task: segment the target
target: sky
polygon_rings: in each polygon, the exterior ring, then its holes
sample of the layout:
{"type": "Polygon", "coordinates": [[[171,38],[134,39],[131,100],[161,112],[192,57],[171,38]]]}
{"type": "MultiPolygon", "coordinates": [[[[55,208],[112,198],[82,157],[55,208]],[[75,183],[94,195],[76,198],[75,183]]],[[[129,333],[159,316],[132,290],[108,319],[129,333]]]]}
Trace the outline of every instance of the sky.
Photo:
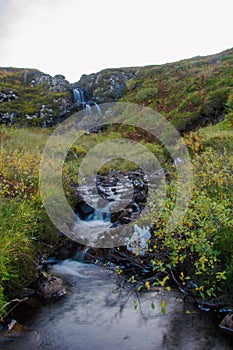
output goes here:
{"type": "Polygon", "coordinates": [[[227,0],[142,0],[36,0],[0,0],[0,67],[14,67],[35,68],[52,75],[63,74],[71,82],[78,81],[82,74],[90,74],[105,68],[140,66],[171,62],[200,55],[203,56],[220,52],[233,47],[233,0],[227,0]]]}

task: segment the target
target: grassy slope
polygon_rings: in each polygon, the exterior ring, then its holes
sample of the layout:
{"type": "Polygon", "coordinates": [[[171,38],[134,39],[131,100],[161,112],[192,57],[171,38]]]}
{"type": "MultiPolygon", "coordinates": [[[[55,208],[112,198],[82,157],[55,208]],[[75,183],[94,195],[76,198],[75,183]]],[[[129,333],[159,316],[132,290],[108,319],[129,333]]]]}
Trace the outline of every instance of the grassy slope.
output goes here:
{"type": "Polygon", "coordinates": [[[229,111],[228,106],[232,108],[233,102],[233,48],[219,54],[203,57],[198,57],[164,65],[143,67],[139,69],[134,79],[129,80],[122,101],[135,102],[151,108],[159,112],[172,122],[180,131],[185,131],[193,129],[199,126],[203,126],[220,121],[229,111]]]}

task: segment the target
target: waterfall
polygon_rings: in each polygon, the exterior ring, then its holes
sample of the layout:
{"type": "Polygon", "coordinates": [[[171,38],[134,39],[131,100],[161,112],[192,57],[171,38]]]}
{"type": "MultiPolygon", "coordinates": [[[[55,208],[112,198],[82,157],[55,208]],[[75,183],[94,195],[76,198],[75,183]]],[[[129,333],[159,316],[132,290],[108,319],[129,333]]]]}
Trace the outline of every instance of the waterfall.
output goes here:
{"type": "Polygon", "coordinates": [[[81,102],[84,103],[85,101],[84,97],[84,93],[83,90],[80,90],[81,98],[81,102]]]}
{"type": "Polygon", "coordinates": [[[84,104],[85,102],[84,98],[84,94],[82,90],[80,89],[75,88],[74,90],[73,88],[73,98],[75,103],[80,104],[84,104]]]}
{"type": "Polygon", "coordinates": [[[93,213],[89,214],[85,221],[97,221],[95,220],[100,221],[109,222],[111,217],[111,213],[109,212],[105,212],[97,210],[96,209],[93,213]]]}
{"type": "Polygon", "coordinates": [[[99,116],[103,116],[101,115],[103,114],[101,109],[99,105],[95,102],[93,100],[94,105],[99,116]]]}
{"type": "Polygon", "coordinates": [[[76,88],[74,89],[73,90],[73,97],[74,103],[78,105],[82,105],[85,109],[85,113],[87,116],[91,116],[94,114],[92,106],[94,106],[95,109],[98,115],[98,116],[102,116],[102,111],[100,107],[95,101],[91,100],[89,100],[85,101],[84,92],[82,89],[76,88]]]}
{"type": "Polygon", "coordinates": [[[89,103],[84,103],[86,104],[85,111],[85,112],[87,116],[90,116],[94,113],[92,113],[92,109],[89,103]]]}
{"type": "Polygon", "coordinates": [[[78,251],[75,255],[73,259],[76,260],[80,262],[84,262],[85,260],[86,255],[90,249],[90,247],[85,247],[82,251],[78,251]]]}

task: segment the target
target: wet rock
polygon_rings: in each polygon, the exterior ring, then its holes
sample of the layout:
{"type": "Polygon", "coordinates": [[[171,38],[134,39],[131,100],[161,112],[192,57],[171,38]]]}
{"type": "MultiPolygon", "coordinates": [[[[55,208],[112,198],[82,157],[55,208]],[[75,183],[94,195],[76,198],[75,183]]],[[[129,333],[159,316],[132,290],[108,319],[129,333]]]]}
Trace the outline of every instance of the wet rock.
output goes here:
{"type": "Polygon", "coordinates": [[[233,312],[230,312],[230,313],[226,315],[224,319],[223,319],[219,325],[220,328],[229,333],[233,336],[233,312]]]}
{"type": "Polygon", "coordinates": [[[124,209],[119,212],[113,214],[111,218],[111,222],[114,223],[118,221],[118,222],[123,223],[129,223],[131,221],[130,217],[131,213],[128,209],[124,209]]]}
{"type": "Polygon", "coordinates": [[[148,182],[143,172],[139,171],[131,172],[126,172],[116,171],[112,170],[108,175],[104,176],[98,175],[95,184],[87,184],[79,186],[77,190],[77,202],[75,206],[75,211],[82,220],[105,220],[110,219],[110,222],[116,227],[120,224],[129,224],[142,209],[147,200],[148,192],[148,182]],[[96,201],[96,208],[110,214],[105,217],[104,215],[95,215],[96,211],[84,201],[85,196],[92,197],[94,202],[96,201]],[[103,206],[96,196],[96,190],[97,188],[98,195],[104,199],[106,204],[103,208],[103,206]],[[125,208],[123,205],[125,202],[125,208]]]}
{"type": "Polygon", "coordinates": [[[120,222],[124,224],[128,224],[133,220],[129,217],[122,217],[120,221],[120,222]]]}
{"type": "Polygon", "coordinates": [[[64,282],[59,278],[50,274],[46,273],[43,273],[42,277],[39,278],[37,282],[37,290],[38,292],[42,297],[47,299],[52,298],[60,297],[65,295],[66,294],[66,290],[64,286],[64,282]]]}
{"type": "Polygon", "coordinates": [[[38,349],[41,345],[41,340],[39,334],[34,330],[19,323],[15,320],[11,320],[6,326],[2,332],[0,332],[0,348],[1,350],[6,349],[14,349],[14,345],[15,343],[17,349],[24,349],[31,350],[38,349]]]}

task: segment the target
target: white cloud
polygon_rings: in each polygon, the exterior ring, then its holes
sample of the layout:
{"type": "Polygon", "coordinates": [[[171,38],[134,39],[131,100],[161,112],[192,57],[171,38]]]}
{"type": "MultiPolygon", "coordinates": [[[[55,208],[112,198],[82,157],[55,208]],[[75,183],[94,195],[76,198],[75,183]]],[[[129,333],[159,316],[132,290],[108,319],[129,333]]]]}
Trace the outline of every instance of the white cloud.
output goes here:
{"type": "Polygon", "coordinates": [[[19,0],[6,0],[3,7],[0,2],[0,48],[1,52],[0,61],[0,66],[13,66],[34,67],[51,74],[62,73],[71,81],[78,80],[81,74],[94,72],[107,67],[129,66],[153,64],[176,60],[201,54],[209,54],[223,50],[232,46],[233,23],[231,19],[232,7],[232,0],[212,1],[208,0],[202,1],[166,0],[162,1],[150,0],[141,1],[131,0],[119,0],[115,2],[104,0],[19,0]]]}

